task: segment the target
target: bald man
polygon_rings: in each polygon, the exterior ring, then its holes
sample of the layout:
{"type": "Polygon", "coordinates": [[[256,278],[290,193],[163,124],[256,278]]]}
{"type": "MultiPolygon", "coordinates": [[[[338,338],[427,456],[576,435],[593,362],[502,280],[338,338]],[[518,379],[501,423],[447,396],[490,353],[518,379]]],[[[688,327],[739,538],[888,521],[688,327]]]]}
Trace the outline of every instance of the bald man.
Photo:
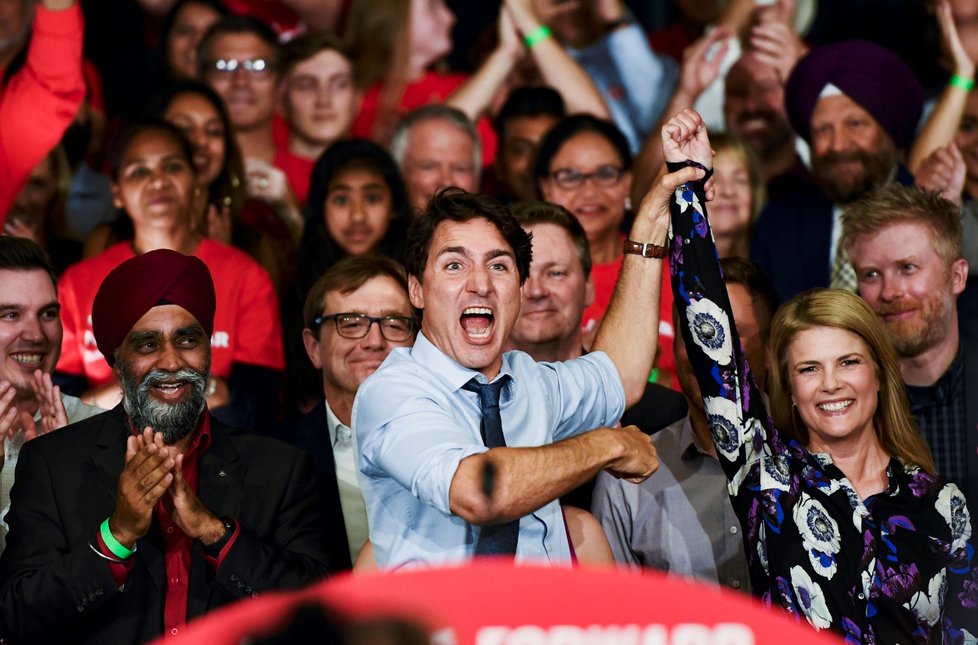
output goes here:
{"type": "Polygon", "coordinates": [[[124,400],[115,409],[27,443],[21,453],[11,499],[7,547],[0,561],[0,633],[11,642],[141,643],[162,634],[177,635],[188,620],[217,607],[267,590],[302,587],[327,574],[313,468],[308,455],[274,440],[240,435],[210,416],[204,403],[210,368],[210,337],[214,327],[215,293],[209,270],[198,258],[163,249],[132,258],[113,270],[101,285],[93,306],[93,327],[98,347],[121,379],[124,400]]]}

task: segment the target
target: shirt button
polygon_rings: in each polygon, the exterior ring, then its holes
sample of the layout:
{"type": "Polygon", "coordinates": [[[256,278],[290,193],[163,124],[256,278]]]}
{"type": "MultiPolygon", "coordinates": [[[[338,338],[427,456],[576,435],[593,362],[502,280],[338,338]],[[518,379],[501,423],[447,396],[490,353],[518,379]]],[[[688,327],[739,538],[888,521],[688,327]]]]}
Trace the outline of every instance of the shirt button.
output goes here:
{"type": "Polygon", "coordinates": [[[735,589],[739,589],[741,586],[741,584],[739,580],[735,580],[731,583],[731,587],[735,589]]]}
{"type": "Polygon", "coordinates": [[[172,628],[170,631],[171,636],[172,635],[174,635],[178,634],[178,628],[172,628]]]}
{"type": "Polygon", "coordinates": [[[168,527],[166,531],[168,534],[172,534],[174,532],[174,528],[172,527],[168,527]]]}
{"type": "Polygon", "coordinates": [[[173,584],[178,584],[179,582],[179,578],[175,577],[170,579],[170,583],[173,584]]]}
{"type": "Polygon", "coordinates": [[[731,526],[729,530],[731,534],[737,534],[739,529],[738,528],[737,526],[731,526]]]}
{"type": "Polygon", "coordinates": [[[858,595],[858,597],[860,600],[864,600],[865,598],[864,594],[861,591],[858,595]]]}

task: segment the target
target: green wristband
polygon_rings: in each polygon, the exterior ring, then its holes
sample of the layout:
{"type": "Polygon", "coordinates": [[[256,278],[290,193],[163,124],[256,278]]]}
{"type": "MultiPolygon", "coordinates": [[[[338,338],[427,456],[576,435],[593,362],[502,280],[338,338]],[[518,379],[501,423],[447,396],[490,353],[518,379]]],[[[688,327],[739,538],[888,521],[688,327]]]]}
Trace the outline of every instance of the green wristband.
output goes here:
{"type": "Polygon", "coordinates": [[[524,42],[528,48],[532,49],[536,44],[552,36],[552,31],[546,24],[542,24],[524,36],[524,42]]]}
{"type": "Polygon", "coordinates": [[[960,88],[966,91],[970,91],[974,88],[975,84],[974,78],[968,78],[955,74],[950,77],[949,84],[951,86],[960,88]]]}
{"type": "Polygon", "coordinates": [[[135,549],[130,550],[119,542],[112,534],[109,525],[109,520],[107,517],[101,525],[100,530],[101,537],[107,548],[117,557],[122,560],[128,559],[135,553],[135,549]]]}

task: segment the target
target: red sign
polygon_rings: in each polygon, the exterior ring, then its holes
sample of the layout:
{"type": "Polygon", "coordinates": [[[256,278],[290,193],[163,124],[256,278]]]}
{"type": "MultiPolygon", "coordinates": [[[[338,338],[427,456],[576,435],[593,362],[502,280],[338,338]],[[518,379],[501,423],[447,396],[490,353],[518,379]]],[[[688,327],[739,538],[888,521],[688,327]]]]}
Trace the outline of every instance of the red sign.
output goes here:
{"type": "Polygon", "coordinates": [[[236,645],[249,636],[270,634],[290,619],[297,604],[320,602],[347,619],[364,620],[379,616],[403,616],[427,628],[437,645],[746,645],[789,642],[793,645],[837,645],[842,641],[830,632],[818,633],[805,622],[792,619],[779,609],[766,609],[748,595],[654,572],[635,572],[590,568],[577,569],[524,566],[485,561],[458,568],[420,569],[396,573],[338,577],[292,594],[273,594],[245,601],[211,614],[187,626],[179,636],[166,639],[166,644],[236,645]]]}

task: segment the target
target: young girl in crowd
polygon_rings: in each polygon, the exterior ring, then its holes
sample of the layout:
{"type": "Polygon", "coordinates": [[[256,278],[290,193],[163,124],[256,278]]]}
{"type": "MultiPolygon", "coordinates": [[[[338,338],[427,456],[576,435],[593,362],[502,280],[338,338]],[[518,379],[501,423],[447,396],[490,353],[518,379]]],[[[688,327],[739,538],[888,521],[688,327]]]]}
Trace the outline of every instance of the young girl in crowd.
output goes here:
{"type": "Polygon", "coordinates": [[[405,188],[395,162],[383,148],[368,140],[344,140],[334,144],[321,155],[313,168],[310,194],[306,209],[305,230],[300,244],[298,268],[299,284],[303,298],[308,289],[323,272],[343,257],[373,254],[382,254],[400,261],[409,214],[405,188]]]}

